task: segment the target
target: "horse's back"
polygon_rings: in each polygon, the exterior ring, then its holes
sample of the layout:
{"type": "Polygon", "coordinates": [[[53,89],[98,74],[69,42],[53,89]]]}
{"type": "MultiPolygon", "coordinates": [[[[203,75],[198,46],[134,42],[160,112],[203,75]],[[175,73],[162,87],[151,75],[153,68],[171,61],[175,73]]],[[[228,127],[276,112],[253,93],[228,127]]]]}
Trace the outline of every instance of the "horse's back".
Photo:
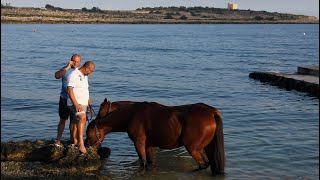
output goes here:
{"type": "Polygon", "coordinates": [[[194,104],[178,106],[166,106],[158,103],[154,103],[142,102],[144,103],[137,104],[135,110],[135,123],[142,123],[146,133],[149,139],[149,144],[156,147],[172,149],[170,148],[176,148],[186,143],[191,142],[197,141],[203,137],[207,137],[212,138],[214,133],[216,124],[215,124],[213,111],[207,107],[198,104],[194,104]]]}

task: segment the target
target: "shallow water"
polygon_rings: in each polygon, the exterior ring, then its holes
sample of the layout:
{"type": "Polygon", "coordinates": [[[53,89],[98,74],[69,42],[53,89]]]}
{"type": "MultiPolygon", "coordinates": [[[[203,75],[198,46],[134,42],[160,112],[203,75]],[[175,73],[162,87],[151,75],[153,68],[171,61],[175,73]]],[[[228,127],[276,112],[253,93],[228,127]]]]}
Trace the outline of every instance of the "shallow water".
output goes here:
{"type": "MultiPolygon", "coordinates": [[[[112,101],[124,100],[141,101],[154,101],[167,105],[177,105],[200,102],[206,103],[219,109],[223,113],[226,157],[226,175],[216,179],[319,179],[319,99],[294,91],[288,91],[261,83],[248,77],[249,73],[255,71],[276,71],[294,73],[297,67],[303,65],[318,65],[319,55],[319,25],[313,25],[6,25],[2,24],[1,32],[1,141],[34,139],[55,139],[58,120],[58,102],[61,80],[54,80],[54,72],[64,66],[73,53],[79,53],[82,57],[82,63],[90,59],[96,63],[96,70],[89,76],[91,101],[95,110],[98,110],[105,97],[112,101]]],[[[211,177],[209,169],[190,173],[197,165],[184,148],[169,150],[157,149],[155,166],[145,171],[140,170],[137,155],[131,141],[125,133],[112,133],[107,135],[103,145],[111,148],[111,155],[104,163],[103,169],[95,173],[104,178],[135,179],[149,178],[154,179],[206,179],[211,177]]],[[[68,138],[69,134],[66,128],[63,137],[68,138]]]]}

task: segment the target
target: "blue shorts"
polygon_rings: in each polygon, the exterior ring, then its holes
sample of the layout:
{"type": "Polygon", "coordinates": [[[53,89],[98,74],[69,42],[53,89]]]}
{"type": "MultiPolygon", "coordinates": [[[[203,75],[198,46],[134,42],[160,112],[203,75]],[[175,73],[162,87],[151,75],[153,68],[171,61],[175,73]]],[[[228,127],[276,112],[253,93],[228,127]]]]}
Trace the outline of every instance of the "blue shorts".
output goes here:
{"type": "Polygon", "coordinates": [[[73,114],[69,107],[67,105],[67,99],[64,99],[64,98],[60,96],[59,105],[59,113],[60,119],[68,119],[70,116],[71,121],[73,118],[73,114]]]}

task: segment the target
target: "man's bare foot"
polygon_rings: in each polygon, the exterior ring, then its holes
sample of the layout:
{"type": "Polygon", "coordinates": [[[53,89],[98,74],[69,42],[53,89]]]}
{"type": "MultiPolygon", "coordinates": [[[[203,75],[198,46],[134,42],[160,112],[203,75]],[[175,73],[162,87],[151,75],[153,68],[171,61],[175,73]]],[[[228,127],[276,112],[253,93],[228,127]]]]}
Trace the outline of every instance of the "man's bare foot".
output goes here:
{"type": "Polygon", "coordinates": [[[77,140],[73,140],[72,144],[78,145],[78,141],[77,140]]]}
{"type": "Polygon", "coordinates": [[[59,146],[60,144],[61,146],[61,140],[56,140],[54,144],[59,146]]]}
{"type": "Polygon", "coordinates": [[[87,152],[85,147],[79,147],[79,151],[83,154],[86,154],[87,152]]]}

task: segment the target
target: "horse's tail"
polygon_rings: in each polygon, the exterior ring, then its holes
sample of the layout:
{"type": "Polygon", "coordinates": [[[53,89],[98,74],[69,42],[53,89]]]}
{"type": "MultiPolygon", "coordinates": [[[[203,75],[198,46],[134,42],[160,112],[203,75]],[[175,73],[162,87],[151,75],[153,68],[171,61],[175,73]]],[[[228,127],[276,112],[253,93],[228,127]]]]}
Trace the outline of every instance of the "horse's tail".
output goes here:
{"type": "Polygon", "coordinates": [[[225,163],[225,157],[224,142],[223,125],[221,113],[217,110],[215,110],[214,113],[214,117],[216,121],[216,129],[214,137],[205,149],[206,154],[209,160],[211,171],[213,175],[222,174],[224,173],[225,163]]]}

